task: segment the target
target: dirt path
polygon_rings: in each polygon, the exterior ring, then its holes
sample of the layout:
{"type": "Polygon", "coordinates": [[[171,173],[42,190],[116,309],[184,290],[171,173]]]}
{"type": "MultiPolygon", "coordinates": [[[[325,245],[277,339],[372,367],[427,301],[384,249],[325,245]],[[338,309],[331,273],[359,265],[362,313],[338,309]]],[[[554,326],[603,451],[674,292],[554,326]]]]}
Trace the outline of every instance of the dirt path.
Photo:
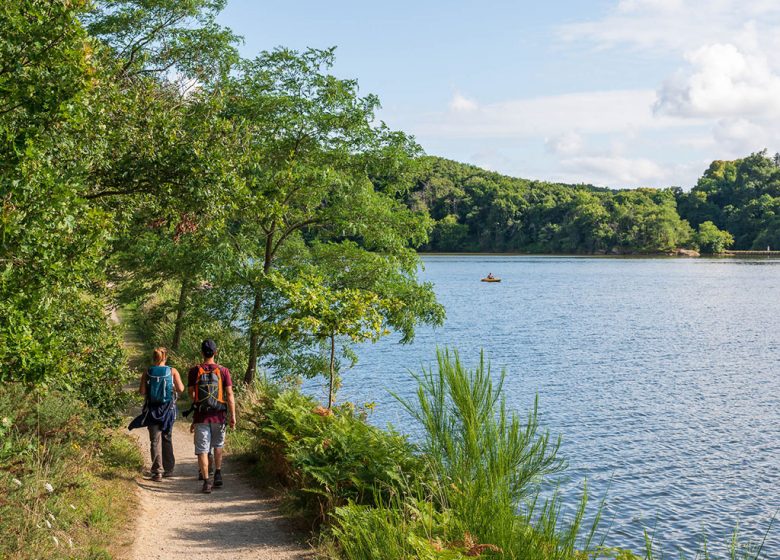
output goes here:
{"type": "MultiPolygon", "coordinates": [[[[192,437],[188,430],[189,423],[180,421],[174,425],[173,438],[176,466],[174,476],[155,483],[148,475],[137,480],[139,504],[133,547],[124,555],[131,560],[191,560],[198,558],[213,560],[238,560],[307,559],[313,556],[310,549],[296,540],[296,536],[288,529],[275,501],[264,495],[241,477],[240,466],[230,459],[228,448],[223,466],[224,486],[207,495],[200,492],[202,483],[197,480],[198,472],[192,437]]],[[[124,334],[124,343],[129,355],[129,367],[138,374],[147,364],[144,358],[144,344],[133,328],[127,328],[124,334]]],[[[129,432],[137,439],[148,470],[150,462],[148,430],[143,428],[129,432]]],[[[115,309],[111,311],[111,320],[118,324],[122,322],[120,313],[115,309]]],[[[137,385],[133,384],[127,388],[136,391],[137,385]]]]}
{"type": "MultiPolygon", "coordinates": [[[[173,435],[176,463],[175,476],[158,482],[151,481],[148,476],[138,480],[140,504],[135,543],[129,557],[133,560],[166,560],[204,558],[217,560],[238,559],[291,559],[310,558],[306,548],[297,543],[285,524],[272,499],[265,497],[244,481],[236,471],[236,466],[227,456],[223,468],[224,486],[207,495],[200,492],[202,483],[197,480],[197,463],[194,455],[192,438],[185,423],[175,424],[173,435]]],[[[145,428],[131,431],[135,435],[143,451],[148,468],[150,462],[148,433],[145,428]]]]}

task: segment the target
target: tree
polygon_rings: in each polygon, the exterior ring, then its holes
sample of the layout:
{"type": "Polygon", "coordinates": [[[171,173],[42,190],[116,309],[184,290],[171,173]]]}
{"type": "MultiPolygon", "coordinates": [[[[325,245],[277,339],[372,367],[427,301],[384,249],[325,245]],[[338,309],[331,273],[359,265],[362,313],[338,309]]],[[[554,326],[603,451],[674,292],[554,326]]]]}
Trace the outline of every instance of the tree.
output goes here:
{"type": "Polygon", "coordinates": [[[324,341],[328,345],[329,408],[339,385],[336,357],[336,344],[340,339],[343,343],[341,355],[355,359],[350,345],[368,341],[375,341],[394,330],[402,333],[402,343],[413,339],[415,327],[420,322],[435,325],[442,324],[445,310],[436,302],[431,284],[420,284],[416,278],[417,259],[410,250],[395,255],[381,254],[366,250],[351,241],[313,243],[308,252],[304,268],[291,280],[275,274],[274,285],[287,303],[288,314],[273,327],[287,339],[307,332],[313,336],[311,350],[317,351],[324,341]]]}
{"type": "Polygon", "coordinates": [[[249,330],[249,357],[245,378],[249,382],[255,375],[262,339],[262,320],[276,320],[263,303],[274,286],[269,281],[270,273],[284,263],[277,262],[286,245],[297,242],[305,246],[315,239],[351,239],[369,251],[394,253],[425,242],[431,222],[425,215],[413,213],[404,206],[399,196],[409,176],[404,170],[419,152],[417,145],[404,134],[389,130],[383,123],[375,124],[376,96],[358,97],[356,81],[338,79],[326,73],[333,62],[333,50],[309,50],[302,53],[281,49],[244,63],[226,89],[230,102],[227,115],[247,131],[246,156],[241,172],[247,188],[231,235],[236,273],[252,293],[246,324],[249,330]]]}
{"type": "Polygon", "coordinates": [[[729,232],[719,230],[711,221],[707,221],[699,225],[698,230],[694,236],[695,242],[698,246],[701,252],[710,254],[723,252],[733,244],[734,239],[729,232]]]}
{"type": "Polygon", "coordinates": [[[41,380],[62,371],[68,345],[76,334],[72,331],[63,331],[64,324],[72,324],[67,313],[80,308],[85,314],[94,310],[90,283],[96,278],[95,260],[104,246],[100,229],[106,226],[106,215],[93,211],[75,195],[80,187],[78,162],[73,161],[75,147],[70,132],[83,123],[84,113],[83,97],[91,85],[90,76],[94,70],[90,62],[91,44],[77,18],[87,6],[84,2],[57,3],[10,1],[0,9],[0,26],[4,30],[0,42],[0,203],[2,207],[2,234],[0,250],[0,361],[3,365],[1,376],[29,380],[41,380]]]}
{"type": "Polygon", "coordinates": [[[773,238],[773,225],[780,206],[780,169],[764,150],[734,161],[714,161],[687,195],[680,195],[680,215],[696,226],[710,220],[719,230],[727,230],[734,238],[734,246],[738,249],[765,248],[768,240],[773,238]]]}
{"type": "Polygon", "coordinates": [[[453,252],[462,251],[466,246],[466,242],[468,238],[468,226],[464,224],[458,223],[457,217],[451,214],[446,216],[437,222],[431,236],[431,247],[438,251],[453,252]]]}
{"type": "Polygon", "coordinates": [[[207,83],[222,79],[239,59],[235,46],[239,39],[232,31],[217,24],[216,17],[226,4],[226,0],[101,0],[96,2],[93,9],[83,16],[90,34],[108,45],[116,76],[123,81],[144,77],[172,78],[172,73],[183,80],[183,87],[192,87],[196,82],[207,83]]]}
{"type": "Polygon", "coordinates": [[[222,114],[223,99],[217,94],[205,90],[182,100],[175,92],[156,96],[157,102],[146,100],[144,116],[129,110],[117,116],[117,120],[127,125],[127,130],[116,130],[111,133],[110,151],[112,163],[104,168],[93,169],[94,187],[86,196],[100,205],[110,209],[121,224],[122,230],[113,247],[116,282],[121,286],[125,298],[145,297],[167,283],[177,284],[178,296],[172,304],[176,319],[169,344],[173,351],[179,348],[191,295],[200,284],[214,284],[229,255],[227,228],[236,211],[242,183],[236,171],[240,157],[240,134],[222,114]]]}

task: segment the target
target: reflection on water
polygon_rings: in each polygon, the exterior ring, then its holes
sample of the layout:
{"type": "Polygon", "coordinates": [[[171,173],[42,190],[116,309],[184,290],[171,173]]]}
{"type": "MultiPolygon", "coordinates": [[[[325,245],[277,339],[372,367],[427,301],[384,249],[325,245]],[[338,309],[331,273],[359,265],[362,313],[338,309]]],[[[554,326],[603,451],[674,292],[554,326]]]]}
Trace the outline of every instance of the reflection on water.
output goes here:
{"type": "MultiPolygon", "coordinates": [[[[483,348],[494,367],[507,369],[506,395],[509,403],[524,415],[538,392],[542,423],[563,438],[562,452],[571,466],[560,486],[572,505],[586,476],[591,495],[599,498],[609,489],[605,517],[612,523],[607,543],[642,549],[644,527],[650,529],[666,551],[692,550],[704,531],[711,546],[727,541],[738,523],[742,537],[761,538],[780,503],[776,482],[780,471],[780,348],[777,332],[780,303],[780,261],[775,259],[634,259],[554,257],[434,256],[425,258],[424,279],[432,281],[448,315],[444,328],[420,329],[413,345],[401,346],[394,337],[358,349],[359,365],[345,374],[340,399],[378,403],[372,421],[380,425],[390,422],[413,434],[415,427],[387,390],[411,397],[415,386],[408,370],[432,363],[437,345],[459,348],[464,361],[474,363],[483,348]],[[488,284],[479,281],[488,271],[503,279],[502,283],[488,284]]],[[[780,530],[771,529],[764,548],[769,558],[780,558],[780,530]]]]}

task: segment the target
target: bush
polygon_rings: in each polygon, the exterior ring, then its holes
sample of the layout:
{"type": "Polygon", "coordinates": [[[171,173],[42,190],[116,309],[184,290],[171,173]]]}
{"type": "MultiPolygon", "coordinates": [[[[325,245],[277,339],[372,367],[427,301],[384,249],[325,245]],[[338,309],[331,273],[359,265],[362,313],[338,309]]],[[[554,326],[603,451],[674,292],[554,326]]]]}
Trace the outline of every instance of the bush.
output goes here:
{"type": "Polygon", "coordinates": [[[326,522],[336,507],[349,503],[375,505],[401,490],[404,478],[423,471],[423,464],[406,438],[392,431],[384,431],[365,423],[365,413],[348,404],[333,408],[331,412],[317,405],[316,401],[295,390],[279,391],[268,386],[258,385],[251,395],[244,394],[243,418],[253,425],[254,451],[261,474],[280,483],[288,489],[287,503],[296,513],[317,523],[326,522]]]}
{"type": "Polygon", "coordinates": [[[712,221],[706,221],[698,225],[698,230],[694,236],[694,240],[699,249],[702,253],[713,254],[721,253],[734,244],[734,237],[727,231],[721,231],[712,221]]]}
{"type": "Polygon", "coordinates": [[[335,521],[331,534],[339,548],[335,555],[349,559],[362,559],[369,558],[377,560],[419,559],[423,560],[444,559],[461,559],[479,550],[476,544],[461,542],[448,543],[441,528],[448,525],[447,512],[438,511],[431,503],[419,502],[413,504],[410,500],[405,507],[398,504],[386,507],[372,507],[353,505],[337,508],[335,512],[335,521]]]}

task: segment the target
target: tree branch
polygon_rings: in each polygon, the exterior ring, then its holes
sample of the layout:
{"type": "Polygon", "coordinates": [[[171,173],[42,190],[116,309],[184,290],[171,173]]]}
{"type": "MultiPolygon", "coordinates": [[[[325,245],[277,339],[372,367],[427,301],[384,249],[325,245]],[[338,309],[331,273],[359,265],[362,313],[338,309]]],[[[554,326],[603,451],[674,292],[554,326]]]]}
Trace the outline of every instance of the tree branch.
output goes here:
{"type": "Polygon", "coordinates": [[[303,228],[309,225],[320,223],[322,220],[318,218],[313,218],[301,221],[288,227],[280,236],[276,241],[273,247],[271,255],[274,255],[283,241],[290,235],[295,231],[303,228]]]}

